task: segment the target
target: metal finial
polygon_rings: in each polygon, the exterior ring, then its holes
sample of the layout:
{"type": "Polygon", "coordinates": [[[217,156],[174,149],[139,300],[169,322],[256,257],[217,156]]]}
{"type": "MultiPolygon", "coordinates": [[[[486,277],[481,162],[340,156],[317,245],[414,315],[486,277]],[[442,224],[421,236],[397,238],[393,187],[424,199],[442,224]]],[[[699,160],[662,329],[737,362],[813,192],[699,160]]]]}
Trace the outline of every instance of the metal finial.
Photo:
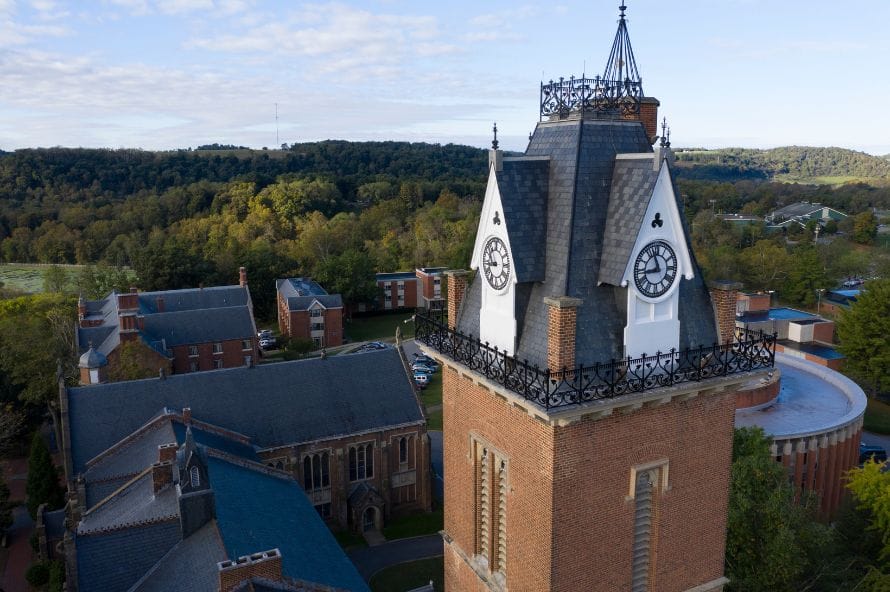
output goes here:
{"type": "Polygon", "coordinates": [[[620,11],[621,11],[619,16],[621,20],[624,20],[625,16],[626,6],[624,2],[622,2],[622,3],[619,7],[620,11]]]}
{"type": "Polygon", "coordinates": [[[666,133],[666,139],[665,146],[669,148],[671,144],[670,139],[671,131],[670,127],[668,127],[666,133]]]}
{"type": "Polygon", "coordinates": [[[494,136],[493,139],[492,144],[492,148],[493,150],[497,150],[499,144],[497,138],[497,127],[496,122],[494,122],[493,129],[494,136]]]}

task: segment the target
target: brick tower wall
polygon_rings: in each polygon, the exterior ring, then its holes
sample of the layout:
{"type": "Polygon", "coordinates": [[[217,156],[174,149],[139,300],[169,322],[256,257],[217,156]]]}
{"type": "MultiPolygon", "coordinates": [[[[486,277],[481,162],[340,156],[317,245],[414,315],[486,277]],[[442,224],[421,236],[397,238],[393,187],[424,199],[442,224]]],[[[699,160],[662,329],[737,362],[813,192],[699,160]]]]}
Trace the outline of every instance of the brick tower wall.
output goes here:
{"type": "Polygon", "coordinates": [[[651,552],[653,571],[651,588],[664,592],[683,591],[722,578],[735,399],[735,392],[696,397],[595,420],[586,419],[564,427],[552,427],[447,366],[444,370],[444,459],[448,482],[445,493],[445,532],[454,543],[445,547],[445,579],[447,592],[489,590],[466,560],[474,553],[476,524],[473,438],[481,439],[509,459],[507,507],[507,588],[514,592],[630,590],[635,501],[629,498],[632,467],[667,459],[667,490],[657,495],[658,516],[651,552]]]}
{"type": "Polygon", "coordinates": [[[720,343],[725,344],[733,341],[735,330],[735,323],[737,308],[738,291],[741,287],[741,284],[728,281],[714,282],[709,286],[715,312],[720,343]]]}

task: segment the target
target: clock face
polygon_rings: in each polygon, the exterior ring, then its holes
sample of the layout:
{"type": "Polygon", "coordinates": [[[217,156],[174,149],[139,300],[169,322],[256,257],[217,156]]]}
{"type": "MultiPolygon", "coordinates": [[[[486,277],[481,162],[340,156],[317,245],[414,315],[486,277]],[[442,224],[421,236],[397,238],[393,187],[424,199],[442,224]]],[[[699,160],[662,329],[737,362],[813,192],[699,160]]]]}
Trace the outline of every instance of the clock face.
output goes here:
{"type": "Polygon", "coordinates": [[[505,244],[500,238],[494,237],[487,240],[484,246],[482,256],[482,265],[485,277],[491,287],[497,290],[501,290],[505,288],[510,278],[511,271],[509,255],[505,244]]]}
{"type": "Polygon", "coordinates": [[[650,298],[656,298],[665,294],[671,287],[677,276],[677,258],[671,246],[665,241],[658,240],[648,243],[639,253],[634,264],[633,273],[635,284],[641,294],[650,298]]]}

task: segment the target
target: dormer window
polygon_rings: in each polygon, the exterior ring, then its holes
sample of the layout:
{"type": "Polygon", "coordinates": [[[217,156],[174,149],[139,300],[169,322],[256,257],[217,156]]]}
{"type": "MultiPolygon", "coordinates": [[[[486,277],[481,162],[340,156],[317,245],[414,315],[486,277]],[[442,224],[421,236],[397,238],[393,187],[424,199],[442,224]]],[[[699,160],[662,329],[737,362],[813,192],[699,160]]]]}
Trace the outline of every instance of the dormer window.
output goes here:
{"type": "Polygon", "coordinates": [[[197,466],[192,466],[189,472],[190,478],[190,482],[191,486],[196,488],[200,486],[200,474],[199,470],[197,466]]]}
{"type": "Polygon", "coordinates": [[[310,311],[310,317],[316,318],[322,316],[322,310],[320,309],[313,309],[311,310],[310,311]]]}

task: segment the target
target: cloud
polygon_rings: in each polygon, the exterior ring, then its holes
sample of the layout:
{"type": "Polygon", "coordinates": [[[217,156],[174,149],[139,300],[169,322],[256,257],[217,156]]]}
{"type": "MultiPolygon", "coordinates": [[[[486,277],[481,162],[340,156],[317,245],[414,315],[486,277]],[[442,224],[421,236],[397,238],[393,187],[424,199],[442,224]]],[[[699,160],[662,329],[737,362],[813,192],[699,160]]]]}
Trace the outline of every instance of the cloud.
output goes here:
{"type": "Polygon", "coordinates": [[[458,45],[440,41],[441,36],[437,19],[430,16],[407,16],[372,12],[338,3],[324,4],[309,4],[279,20],[247,25],[242,29],[221,35],[199,37],[188,43],[187,47],[221,52],[312,59],[309,68],[321,73],[341,72],[351,76],[371,75],[381,77],[397,75],[417,57],[437,56],[461,51],[458,45]]]}
{"type": "Polygon", "coordinates": [[[253,4],[253,0],[105,0],[114,5],[128,9],[130,13],[139,16],[159,13],[167,15],[177,16],[199,12],[211,16],[228,16],[245,11],[253,4]]]}

